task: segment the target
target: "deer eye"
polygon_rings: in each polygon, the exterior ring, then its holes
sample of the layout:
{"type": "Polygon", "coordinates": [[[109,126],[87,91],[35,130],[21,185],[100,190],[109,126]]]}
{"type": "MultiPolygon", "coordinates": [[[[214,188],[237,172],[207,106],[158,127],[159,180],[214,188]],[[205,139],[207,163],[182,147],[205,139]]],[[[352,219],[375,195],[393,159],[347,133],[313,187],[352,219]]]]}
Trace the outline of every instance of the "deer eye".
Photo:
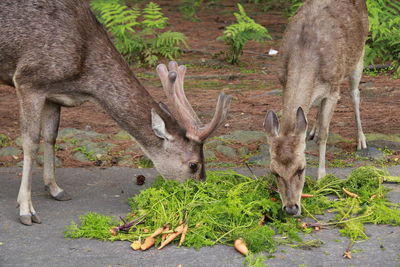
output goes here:
{"type": "Polygon", "coordinates": [[[189,165],[189,167],[194,174],[198,169],[198,164],[193,162],[190,162],[189,165]]]}

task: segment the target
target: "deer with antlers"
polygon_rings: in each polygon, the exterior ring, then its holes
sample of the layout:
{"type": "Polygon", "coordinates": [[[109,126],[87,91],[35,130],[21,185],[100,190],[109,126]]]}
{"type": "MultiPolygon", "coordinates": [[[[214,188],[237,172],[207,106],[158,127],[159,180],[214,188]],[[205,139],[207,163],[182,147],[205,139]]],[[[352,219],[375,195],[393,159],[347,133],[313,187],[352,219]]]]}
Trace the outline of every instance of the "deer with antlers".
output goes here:
{"type": "Polygon", "coordinates": [[[60,108],[76,106],[89,100],[99,104],[120,126],[131,134],[143,150],[154,163],[157,170],[166,178],[182,180],[192,177],[200,180],[205,178],[203,151],[203,143],[221,124],[226,117],[231,98],[223,93],[220,94],[213,119],[209,124],[202,124],[185,96],[183,84],[186,68],[170,61],[168,69],[165,65],[158,65],[157,70],[169,102],[169,108],[164,103],[157,103],[135,77],[129,66],[115,49],[106,32],[91,12],[86,1],[74,0],[53,0],[23,1],[5,0],[0,3],[0,36],[0,81],[16,88],[19,105],[24,157],[22,179],[17,201],[19,205],[21,223],[27,225],[42,222],[33,206],[31,197],[32,165],[39,147],[40,136],[44,138],[44,183],[50,194],[55,200],[69,200],[70,196],[56,183],[54,148],[60,120],[60,108]]]}
{"type": "Polygon", "coordinates": [[[288,25],[284,35],[281,51],[281,67],[279,77],[284,88],[283,97],[283,114],[280,122],[274,112],[269,111],[265,117],[264,126],[267,133],[271,159],[270,168],[277,178],[278,189],[283,203],[283,208],[288,214],[297,215],[301,214],[300,198],[304,183],[306,161],[305,156],[307,121],[306,117],[312,105],[319,106],[316,122],[309,135],[309,139],[315,139],[319,145],[319,160],[318,179],[326,176],[325,163],[326,146],[329,130],[329,126],[340,92],[340,84],[345,78],[349,78],[350,88],[358,133],[358,149],[366,149],[365,137],[362,130],[359,107],[360,101],[358,86],[362,75],[363,67],[364,44],[368,33],[368,18],[365,0],[309,0],[301,7],[288,25]]]}

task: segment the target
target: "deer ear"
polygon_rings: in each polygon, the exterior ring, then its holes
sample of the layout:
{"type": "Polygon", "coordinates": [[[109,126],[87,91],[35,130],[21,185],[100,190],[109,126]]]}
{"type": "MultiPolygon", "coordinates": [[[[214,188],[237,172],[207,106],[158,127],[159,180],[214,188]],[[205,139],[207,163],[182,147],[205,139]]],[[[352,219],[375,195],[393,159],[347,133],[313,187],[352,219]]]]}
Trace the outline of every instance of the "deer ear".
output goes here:
{"type": "Polygon", "coordinates": [[[296,128],[295,133],[298,134],[302,134],[306,132],[307,128],[307,120],[304,113],[303,109],[300,107],[299,107],[296,114],[296,128]]]}
{"type": "Polygon", "coordinates": [[[173,139],[172,135],[169,134],[166,129],[164,120],[158,115],[154,109],[151,109],[151,115],[152,129],[155,135],[160,138],[167,140],[172,141],[173,139]]]}
{"type": "Polygon", "coordinates": [[[279,121],[277,115],[272,111],[268,111],[268,112],[265,117],[264,123],[263,125],[265,130],[268,135],[274,137],[278,135],[279,129],[279,121]]]}

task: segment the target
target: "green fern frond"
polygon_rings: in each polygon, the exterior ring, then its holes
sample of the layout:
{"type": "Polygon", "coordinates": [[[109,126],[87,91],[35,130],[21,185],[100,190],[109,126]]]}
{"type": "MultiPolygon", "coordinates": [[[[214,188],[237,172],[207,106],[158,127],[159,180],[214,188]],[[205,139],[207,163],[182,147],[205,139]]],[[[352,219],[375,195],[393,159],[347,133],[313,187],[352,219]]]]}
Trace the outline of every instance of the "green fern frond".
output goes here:
{"type": "Polygon", "coordinates": [[[380,61],[386,62],[388,61],[393,63],[396,74],[400,76],[400,16],[399,18],[400,10],[400,3],[396,0],[367,0],[368,11],[369,15],[369,25],[370,35],[367,41],[364,63],[367,65],[374,64],[380,61]]]}
{"type": "Polygon", "coordinates": [[[187,43],[186,42],[186,38],[184,34],[178,32],[174,32],[168,31],[156,36],[158,37],[154,40],[153,47],[153,48],[157,50],[159,54],[160,54],[164,57],[171,60],[178,58],[181,54],[181,47],[183,46],[188,47],[187,43]]]}
{"type": "Polygon", "coordinates": [[[147,4],[147,5],[143,10],[144,16],[143,14],[144,21],[143,19],[142,23],[144,26],[144,28],[153,29],[161,29],[165,28],[166,24],[167,24],[168,18],[164,17],[163,13],[161,12],[161,8],[155,3],[151,2],[147,4]]]}
{"type": "Polygon", "coordinates": [[[181,0],[181,2],[179,6],[179,9],[185,19],[192,21],[199,21],[199,19],[197,16],[197,12],[199,11],[200,7],[203,3],[203,0],[181,0]]]}
{"type": "Polygon", "coordinates": [[[261,25],[257,23],[252,19],[248,17],[242,5],[238,4],[239,12],[233,14],[236,17],[237,23],[228,26],[223,33],[224,34],[216,39],[221,40],[225,42],[229,47],[228,57],[228,61],[232,64],[236,64],[240,57],[247,42],[251,40],[261,42],[267,39],[273,39],[268,33],[267,29],[261,25]]]}
{"type": "Polygon", "coordinates": [[[181,54],[181,47],[186,46],[187,48],[186,38],[182,33],[170,32],[159,33],[159,31],[165,28],[168,18],[164,17],[160,7],[151,1],[143,10],[143,21],[139,23],[138,19],[141,14],[140,10],[135,7],[130,8],[123,4],[121,0],[93,0],[90,4],[97,15],[100,22],[104,24],[108,31],[112,33],[114,43],[117,50],[130,62],[136,60],[140,63],[144,63],[150,66],[154,66],[157,62],[160,56],[170,59],[177,59],[181,54]]]}

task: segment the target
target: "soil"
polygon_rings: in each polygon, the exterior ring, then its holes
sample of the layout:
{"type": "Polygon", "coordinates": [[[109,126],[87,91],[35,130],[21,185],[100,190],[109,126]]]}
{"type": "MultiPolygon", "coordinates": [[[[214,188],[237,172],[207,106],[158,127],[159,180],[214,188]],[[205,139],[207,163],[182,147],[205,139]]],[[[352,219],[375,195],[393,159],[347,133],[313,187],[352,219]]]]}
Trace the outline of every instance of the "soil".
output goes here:
{"type": "MultiPolygon", "coordinates": [[[[253,130],[262,130],[262,125],[265,114],[269,110],[277,111],[282,109],[281,94],[266,94],[271,91],[281,89],[276,73],[277,67],[277,57],[272,57],[267,55],[270,48],[278,50],[283,32],[288,20],[278,9],[264,12],[256,5],[246,4],[245,8],[247,12],[253,19],[267,28],[272,36],[273,40],[260,43],[251,42],[247,45],[238,65],[233,66],[221,60],[221,53],[227,49],[223,42],[216,40],[226,26],[234,22],[235,1],[220,1],[217,5],[202,9],[198,14],[199,21],[193,22],[184,19],[179,10],[179,1],[158,1],[169,20],[170,25],[167,29],[184,33],[187,37],[189,47],[178,61],[188,66],[186,85],[186,93],[189,100],[204,122],[209,121],[212,116],[218,94],[222,91],[234,97],[227,121],[224,126],[217,131],[216,135],[221,135],[236,129],[253,130]],[[215,76],[223,76],[225,79],[216,79],[215,76]]],[[[361,96],[361,114],[365,133],[375,132],[388,134],[400,132],[400,79],[394,79],[385,74],[370,76],[364,75],[360,84],[361,96]]],[[[78,107],[62,109],[61,127],[71,127],[84,130],[89,128],[94,131],[111,135],[121,130],[117,124],[99,107],[92,103],[86,103],[78,107]]],[[[20,135],[18,112],[18,103],[15,89],[4,85],[0,85],[0,132],[15,138],[20,135]]],[[[351,101],[348,91],[348,86],[345,82],[342,87],[342,96],[338,103],[331,125],[331,131],[353,140],[357,137],[351,101]]],[[[158,100],[164,100],[164,95],[159,81],[155,75],[155,68],[139,68],[132,66],[137,76],[154,97],[158,100]]],[[[313,123],[316,110],[312,110],[309,116],[309,121],[313,123]]],[[[71,161],[67,166],[83,165],[71,161]]],[[[354,141],[349,149],[355,149],[354,141]]],[[[130,142],[125,142],[128,147],[130,142]]]]}

